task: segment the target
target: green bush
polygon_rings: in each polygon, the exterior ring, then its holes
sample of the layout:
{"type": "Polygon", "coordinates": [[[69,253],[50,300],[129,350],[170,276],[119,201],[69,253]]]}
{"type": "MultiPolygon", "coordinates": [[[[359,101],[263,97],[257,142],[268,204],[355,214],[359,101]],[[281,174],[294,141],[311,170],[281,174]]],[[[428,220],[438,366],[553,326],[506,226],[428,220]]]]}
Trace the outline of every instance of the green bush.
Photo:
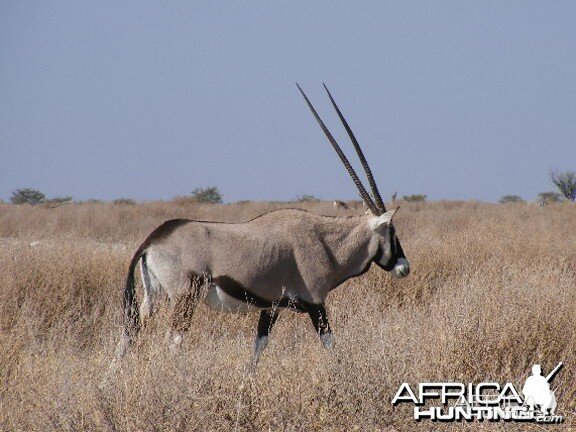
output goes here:
{"type": "Polygon", "coordinates": [[[14,190],[10,199],[13,204],[30,204],[35,205],[44,202],[45,198],[45,194],[35,189],[27,188],[14,190]]]}
{"type": "Polygon", "coordinates": [[[134,199],[128,198],[118,198],[120,199],[116,199],[112,202],[115,204],[128,205],[132,205],[136,204],[136,201],[134,199]]]}
{"type": "Polygon", "coordinates": [[[192,191],[192,195],[197,202],[204,203],[219,204],[223,202],[222,196],[215,185],[210,187],[202,188],[197,188],[192,191]]]}
{"type": "Polygon", "coordinates": [[[56,197],[46,200],[45,202],[49,204],[61,204],[68,203],[73,201],[73,197],[71,196],[64,196],[60,197],[56,197]]]}
{"type": "Polygon", "coordinates": [[[562,195],[568,200],[575,201],[576,199],[576,171],[568,171],[560,174],[557,170],[550,173],[552,182],[556,185],[562,195]]]}
{"type": "Polygon", "coordinates": [[[538,194],[538,202],[542,204],[547,204],[561,201],[561,196],[559,193],[555,192],[542,192],[538,194]]]}
{"type": "Polygon", "coordinates": [[[520,196],[516,195],[506,195],[499,199],[499,203],[504,204],[508,203],[512,203],[523,202],[524,201],[520,196]]]}
{"type": "Polygon", "coordinates": [[[296,197],[295,201],[300,202],[319,202],[320,200],[316,197],[313,195],[306,194],[301,196],[296,197]]]}
{"type": "Polygon", "coordinates": [[[418,194],[411,194],[413,195],[403,196],[403,200],[409,202],[423,202],[426,200],[427,196],[428,195],[418,194]]]}

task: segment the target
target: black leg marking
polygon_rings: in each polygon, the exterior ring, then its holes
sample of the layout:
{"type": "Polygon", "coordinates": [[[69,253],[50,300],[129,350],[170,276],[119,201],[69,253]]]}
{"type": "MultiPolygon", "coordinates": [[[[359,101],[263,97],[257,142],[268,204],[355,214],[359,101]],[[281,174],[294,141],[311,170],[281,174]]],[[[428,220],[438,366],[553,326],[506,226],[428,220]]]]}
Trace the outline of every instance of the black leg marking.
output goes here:
{"type": "Polygon", "coordinates": [[[333,343],[331,330],[327,316],[327,314],[324,304],[317,305],[311,304],[306,304],[306,309],[309,314],[315,329],[317,333],[318,333],[323,344],[327,348],[332,348],[333,343]]]}
{"type": "Polygon", "coordinates": [[[271,331],[278,317],[278,310],[274,309],[261,310],[258,324],[256,340],[255,339],[254,352],[252,362],[252,368],[254,368],[258,362],[260,356],[262,352],[268,343],[268,338],[271,331]]]}

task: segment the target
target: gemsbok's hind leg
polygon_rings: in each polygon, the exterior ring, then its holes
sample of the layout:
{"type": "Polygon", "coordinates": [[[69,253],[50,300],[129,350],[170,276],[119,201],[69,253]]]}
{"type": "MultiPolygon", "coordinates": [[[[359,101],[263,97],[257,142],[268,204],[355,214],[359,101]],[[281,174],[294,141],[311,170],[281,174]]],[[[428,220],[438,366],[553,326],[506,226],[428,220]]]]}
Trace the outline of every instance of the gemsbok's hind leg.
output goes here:
{"type": "Polygon", "coordinates": [[[279,310],[274,309],[261,310],[258,323],[257,332],[254,347],[254,351],[251,363],[251,370],[254,370],[258,362],[262,352],[268,344],[269,335],[278,317],[279,310]]]}
{"type": "Polygon", "coordinates": [[[170,351],[174,351],[179,348],[182,343],[183,337],[190,327],[191,319],[198,300],[201,284],[199,280],[193,279],[189,288],[186,292],[180,295],[175,299],[170,322],[170,329],[168,334],[169,340],[169,347],[170,351]]]}
{"type": "Polygon", "coordinates": [[[324,346],[329,349],[333,347],[333,341],[332,332],[328,321],[327,314],[324,304],[316,305],[311,304],[307,304],[306,309],[309,314],[315,329],[319,336],[324,346]]]}
{"type": "Polygon", "coordinates": [[[146,261],[148,257],[143,256],[140,262],[140,267],[143,290],[142,302],[140,306],[140,318],[141,326],[143,327],[148,319],[152,316],[155,311],[154,304],[155,299],[158,297],[162,290],[162,286],[152,271],[149,269],[146,261]]]}

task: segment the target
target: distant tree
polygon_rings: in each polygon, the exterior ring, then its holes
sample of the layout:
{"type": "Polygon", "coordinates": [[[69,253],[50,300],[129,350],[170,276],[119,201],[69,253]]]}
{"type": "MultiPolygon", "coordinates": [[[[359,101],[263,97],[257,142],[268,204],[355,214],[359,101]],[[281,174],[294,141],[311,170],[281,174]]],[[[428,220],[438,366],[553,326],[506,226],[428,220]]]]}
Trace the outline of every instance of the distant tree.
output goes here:
{"type": "Polygon", "coordinates": [[[403,196],[403,200],[409,202],[423,202],[426,200],[427,196],[428,195],[418,194],[412,194],[414,195],[403,196]]]}
{"type": "Polygon", "coordinates": [[[136,201],[134,199],[128,198],[118,198],[120,199],[116,199],[112,202],[115,204],[126,205],[132,205],[136,204],[136,201]]]}
{"type": "Polygon", "coordinates": [[[569,171],[562,173],[557,172],[559,171],[552,171],[550,174],[552,182],[554,183],[564,197],[569,200],[574,201],[576,200],[576,171],[569,171]]]}
{"type": "Polygon", "coordinates": [[[542,192],[538,194],[538,202],[543,205],[561,201],[561,196],[559,193],[555,192],[542,192]]]}
{"type": "Polygon", "coordinates": [[[202,188],[197,188],[192,191],[192,195],[197,202],[204,203],[219,204],[223,202],[222,196],[215,185],[210,187],[202,188]]]}
{"type": "Polygon", "coordinates": [[[506,195],[499,199],[499,203],[504,204],[508,203],[512,203],[523,202],[524,201],[520,196],[516,195],[506,195]]]}
{"type": "Polygon", "coordinates": [[[297,196],[297,197],[295,201],[300,202],[316,202],[320,201],[319,198],[318,198],[313,195],[305,194],[301,196],[297,196]]]}
{"type": "Polygon", "coordinates": [[[26,203],[35,205],[42,203],[45,199],[45,194],[35,189],[27,188],[14,190],[10,199],[13,204],[24,204],[26,203]]]}

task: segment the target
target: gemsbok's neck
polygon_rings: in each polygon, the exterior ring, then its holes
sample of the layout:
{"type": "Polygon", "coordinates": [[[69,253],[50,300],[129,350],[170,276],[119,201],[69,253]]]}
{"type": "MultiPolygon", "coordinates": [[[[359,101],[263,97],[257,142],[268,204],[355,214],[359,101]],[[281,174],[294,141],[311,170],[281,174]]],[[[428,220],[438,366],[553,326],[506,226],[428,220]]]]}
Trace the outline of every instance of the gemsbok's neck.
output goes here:
{"type": "Polygon", "coordinates": [[[337,280],[343,280],[361,273],[367,268],[376,252],[378,245],[373,240],[372,231],[369,229],[367,217],[363,216],[349,218],[336,218],[332,221],[328,221],[322,231],[324,234],[323,239],[324,245],[331,253],[334,264],[334,274],[337,280]]]}

